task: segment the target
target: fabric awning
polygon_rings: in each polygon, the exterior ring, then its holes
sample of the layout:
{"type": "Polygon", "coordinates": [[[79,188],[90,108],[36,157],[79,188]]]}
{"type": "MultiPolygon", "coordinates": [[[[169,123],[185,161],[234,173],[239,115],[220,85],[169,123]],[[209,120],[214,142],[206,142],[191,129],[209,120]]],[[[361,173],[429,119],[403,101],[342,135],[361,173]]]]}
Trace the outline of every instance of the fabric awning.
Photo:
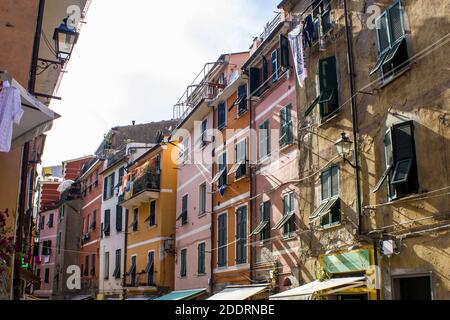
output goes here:
{"type": "Polygon", "coordinates": [[[347,278],[335,278],[320,282],[319,280],[310,283],[269,297],[270,300],[310,300],[315,293],[331,289],[337,289],[327,293],[329,294],[351,288],[360,287],[366,285],[366,277],[349,277],[347,278]]]}
{"type": "Polygon", "coordinates": [[[41,102],[18,83],[9,73],[0,70],[0,80],[9,81],[12,87],[14,87],[20,92],[22,108],[24,112],[19,125],[14,124],[12,138],[12,146],[15,147],[40,135],[51,129],[52,125],[52,121],[60,117],[60,115],[54,112],[41,102]]]}
{"type": "Polygon", "coordinates": [[[206,289],[204,287],[203,289],[183,290],[178,291],[174,291],[166,295],[159,297],[153,300],[190,300],[198,296],[206,293],[206,289]]]}
{"type": "Polygon", "coordinates": [[[269,288],[269,284],[260,284],[256,285],[244,285],[228,286],[222,291],[214,295],[206,300],[246,300],[258,294],[263,292],[269,288]]]}

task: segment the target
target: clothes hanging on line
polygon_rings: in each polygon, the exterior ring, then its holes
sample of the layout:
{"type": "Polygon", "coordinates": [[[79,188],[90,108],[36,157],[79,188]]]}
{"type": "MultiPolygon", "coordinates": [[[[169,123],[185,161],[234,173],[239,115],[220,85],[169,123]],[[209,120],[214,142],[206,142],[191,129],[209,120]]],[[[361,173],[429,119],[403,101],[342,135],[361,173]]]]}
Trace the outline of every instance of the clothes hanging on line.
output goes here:
{"type": "Polygon", "coordinates": [[[8,81],[4,81],[1,87],[0,96],[0,152],[9,152],[11,148],[13,125],[15,123],[19,125],[24,112],[22,108],[20,92],[17,88],[11,87],[8,81]]]}
{"type": "Polygon", "coordinates": [[[303,25],[303,35],[304,39],[303,46],[305,49],[307,44],[310,47],[312,47],[312,44],[316,36],[315,33],[316,32],[315,27],[312,16],[308,15],[305,19],[303,25]]]}
{"type": "Polygon", "coordinates": [[[303,87],[305,79],[306,79],[307,75],[306,63],[305,62],[303,44],[303,37],[304,33],[302,31],[303,26],[300,24],[293,30],[288,34],[288,38],[290,43],[291,52],[294,59],[295,68],[297,76],[298,81],[300,86],[303,87]]]}

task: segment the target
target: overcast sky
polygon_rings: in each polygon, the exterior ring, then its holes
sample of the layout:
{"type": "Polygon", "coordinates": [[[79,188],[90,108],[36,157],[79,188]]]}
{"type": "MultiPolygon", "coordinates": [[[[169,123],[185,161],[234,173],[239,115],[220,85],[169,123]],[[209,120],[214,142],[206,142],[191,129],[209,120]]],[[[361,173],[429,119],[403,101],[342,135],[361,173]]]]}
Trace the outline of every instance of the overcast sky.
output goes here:
{"type": "Polygon", "coordinates": [[[173,0],[169,2],[149,0],[94,0],[90,8],[77,45],[57,95],[63,97],[62,101],[53,100],[50,107],[63,116],[54,122],[53,129],[48,133],[42,166],[59,165],[62,161],[92,154],[101,142],[104,134],[112,127],[119,125],[129,125],[134,119],[138,124],[172,118],[172,107],[206,62],[216,61],[221,53],[245,51],[249,49],[253,37],[261,33],[265,24],[275,16],[276,7],[280,0],[173,0]]]}

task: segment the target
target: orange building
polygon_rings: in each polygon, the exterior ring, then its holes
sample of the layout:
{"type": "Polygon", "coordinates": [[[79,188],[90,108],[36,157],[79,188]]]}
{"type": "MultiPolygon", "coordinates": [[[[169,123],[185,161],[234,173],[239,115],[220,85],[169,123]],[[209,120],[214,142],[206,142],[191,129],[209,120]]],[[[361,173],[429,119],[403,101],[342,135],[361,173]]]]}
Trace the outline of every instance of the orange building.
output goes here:
{"type": "Polygon", "coordinates": [[[219,80],[226,79],[225,88],[214,100],[211,104],[214,108],[214,128],[216,128],[213,173],[213,228],[212,239],[213,291],[217,293],[229,285],[238,285],[249,284],[250,266],[250,252],[248,244],[250,214],[249,199],[250,195],[249,136],[249,111],[247,97],[247,77],[241,74],[241,66],[248,57],[248,52],[226,55],[227,63],[223,64],[222,69],[218,74],[219,80]]]}
{"type": "Polygon", "coordinates": [[[129,297],[140,297],[151,298],[173,290],[174,284],[174,273],[175,255],[174,251],[176,208],[176,198],[177,176],[176,163],[178,156],[177,144],[169,142],[170,136],[161,136],[160,142],[130,165],[123,179],[121,194],[119,198],[120,205],[127,209],[126,214],[127,227],[126,232],[125,264],[124,286],[126,291],[125,295],[129,297]]]}

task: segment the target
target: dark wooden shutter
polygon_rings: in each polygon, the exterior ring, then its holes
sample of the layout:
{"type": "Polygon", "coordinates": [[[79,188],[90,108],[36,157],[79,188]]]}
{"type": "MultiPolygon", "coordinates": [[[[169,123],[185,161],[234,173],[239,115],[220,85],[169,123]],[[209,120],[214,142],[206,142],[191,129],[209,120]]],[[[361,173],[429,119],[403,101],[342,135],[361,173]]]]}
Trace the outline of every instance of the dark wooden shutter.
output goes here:
{"type": "Polygon", "coordinates": [[[258,96],[260,91],[261,81],[261,69],[257,68],[250,68],[249,75],[250,73],[250,95],[254,95],[258,96]]]}
{"type": "Polygon", "coordinates": [[[103,182],[103,199],[105,200],[107,199],[108,189],[108,183],[109,177],[106,177],[103,182]]]}
{"type": "Polygon", "coordinates": [[[225,214],[219,216],[218,227],[218,247],[219,245],[218,254],[218,262],[219,266],[223,266],[226,265],[226,253],[227,247],[222,247],[226,245],[227,237],[227,229],[226,222],[227,218],[225,214]]]}
{"type": "Polygon", "coordinates": [[[284,35],[280,35],[280,52],[281,50],[280,58],[281,66],[285,68],[289,68],[290,64],[289,57],[290,56],[289,51],[289,40],[284,35]]]}
{"type": "Polygon", "coordinates": [[[394,170],[400,161],[411,159],[412,163],[409,172],[407,182],[395,186],[396,195],[398,197],[413,193],[417,193],[419,188],[418,179],[416,155],[414,135],[414,125],[412,120],[401,124],[394,125],[392,129],[392,139],[394,163],[394,170]]]}
{"type": "Polygon", "coordinates": [[[118,185],[121,186],[122,184],[122,179],[125,173],[125,171],[124,167],[121,167],[119,170],[119,174],[118,185]]]}
{"type": "Polygon", "coordinates": [[[117,205],[116,208],[116,230],[119,232],[123,231],[122,230],[122,210],[123,210],[121,206],[117,205]]]}
{"type": "Polygon", "coordinates": [[[338,84],[336,66],[336,56],[331,56],[331,57],[319,60],[319,73],[320,91],[322,97],[330,97],[330,101],[328,103],[328,110],[324,112],[324,106],[321,102],[321,115],[322,117],[326,116],[335,110],[338,106],[338,84]]]}
{"type": "Polygon", "coordinates": [[[113,173],[110,177],[111,181],[110,184],[111,182],[110,187],[110,196],[112,197],[114,196],[115,182],[115,173],[113,173]]]}
{"type": "Polygon", "coordinates": [[[263,81],[266,85],[267,84],[266,82],[269,77],[268,64],[268,62],[265,56],[264,58],[263,56],[262,61],[262,71],[263,81]]]}

